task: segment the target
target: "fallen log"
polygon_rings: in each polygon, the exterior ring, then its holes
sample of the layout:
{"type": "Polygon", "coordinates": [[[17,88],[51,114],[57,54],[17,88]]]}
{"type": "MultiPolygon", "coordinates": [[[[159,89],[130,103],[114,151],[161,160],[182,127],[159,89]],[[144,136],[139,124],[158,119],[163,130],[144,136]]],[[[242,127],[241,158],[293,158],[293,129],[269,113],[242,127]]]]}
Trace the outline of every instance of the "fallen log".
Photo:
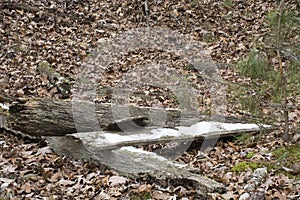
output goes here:
{"type": "MultiPolygon", "coordinates": [[[[131,133],[145,127],[154,128],[174,128],[180,126],[190,126],[201,121],[211,121],[211,116],[203,115],[198,112],[185,112],[175,109],[169,109],[145,107],[139,107],[131,105],[118,105],[107,103],[98,103],[86,101],[58,99],[19,99],[11,103],[7,115],[7,111],[0,113],[1,118],[1,124],[10,129],[20,131],[25,134],[36,136],[60,136],[80,132],[93,132],[109,130],[113,130],[118,131],[123,130],[122,134],[131,133]]],[[[215,116],[212,121],[241,122],[242,120],[238,119],[226,118],[223,116],[215,116]]]]}
{"type": "Polygon", "coordinates": [[[97,146],[97,149],[102,150],[115,149],[120,148],[126,146],[134,146],[154,144],[160,144],[174,142],[178,143],[182,143],[191,142],[195,140],[214,139],[222,138],[242,134],[246,134],[256,133],[262,130],[270,127],[266,125],[262,126],[261,127],[255,124],[228,123],[214,122],[209,122],[204,121],[193,124],[192,126],[180,126],[172,128],[157,128],[149,127],[137,130],[133,130],[129,132],[125,135],[120,132],[103,131],[91,132],[83,132],[71,134],[66,135],[66,137],[73,137],[81,140],[87,146],[97,146]]]}
{"type": "Polygon", "coordinates": [[[190,142],[195,139],[204,138],[217,138],[221,135],[233,135],[237,133],[248,132],[255,132],[260,131],[260,127],[254,124],[232,124],[217,122],[208,122],[204,121],[205,117],[197,113],[190,112],[186,114],[176,109],[163,109],[144,107],[136,107],[131,105],[95,104],[94,102],[63,100],[41,99],[28,99],[14,102],[10,105],[6,123],[9,128],[13,130],[17,130],[30,135],[44,136],[49,145],[57,154],[65,156],[70,156],[77,159],[88,159],[98,163],[105,168],[106,167],[116,170],[122,175],[129,176],[136,179],[145,180],[149,182],[156,182],[164,186],[175,185],[189,185],[193,187],[197,193],[200,199],[207,199],[207,193],[215,192],[220,193],[226,192],[224,186],[217,182],[202,176],[196,169],[177,163],[157,154],[153,152],[148,152],[135,148],[129,145],[136,145],[172,142],[190,142]],[[97,127],[100,123],[101,128],[97,127]]]}
{"type": "Polygon", "coordinates": [[[144,151],[133,147],[125,147],[114,150],[102,150],[97,148],[97,146],[87,146],[78,139],[64,136],[65,137],[49,137],[48,140],[51,147],[55,152],[61,155],[67,155],[79,159],[91,159],[92,161],[104,164],[110,168],[116,170],[121,175],[127,176],[135,179],[147,181],[150,183],[155,182],[165,187],[172,185],[174,186],[179,185],[188,185],[193,187],[201,199],[207,198],[207,193],[211,192],[222,193],[226,191],[224,185],[217,182],[206,177],[199,175],[197,169],[170,160],[151,152],[144,151]]]}
{"type": "Polygon", "coordinates": [[[62,136],[68,134],[79,132],[89,132],[105,130],[134,129],[144,126],[170,127],[174,127],[178,125],[190,125],[204,119],[204,116],[202,116],[198,113],[192,113],[184,114],[178,110],[174,109],[165,109],[145,107],[138,107],[131,105],[117,105],[106,103],[93,103],[95,102],[65,100],[61,99],[57,100],[49,99],[28,99],[12,103],[9,108],[9,114],[7,118],[7,125],[9,129],[17,130],[29,135],[40,136],[62,136]]]}

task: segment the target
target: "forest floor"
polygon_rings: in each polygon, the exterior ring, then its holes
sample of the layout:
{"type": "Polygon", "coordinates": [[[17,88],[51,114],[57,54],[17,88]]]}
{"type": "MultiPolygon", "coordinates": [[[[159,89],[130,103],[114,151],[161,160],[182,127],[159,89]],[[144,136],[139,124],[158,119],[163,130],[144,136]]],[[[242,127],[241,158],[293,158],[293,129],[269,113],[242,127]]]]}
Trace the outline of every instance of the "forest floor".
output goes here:
{"type": "MultiPolygon", "coordinates": [[[[199,53],[203,55],[209,52],[209,61],[219,68],[217,75],[230,84],[251,84],[251,78],[240,76],[235,64],[242,59],[257,45],[268,45],[264,40],[271,30],[265,20],[268,13],[277,9],[279,2],[270,0],[242,1],[244,0],[206,1],[149,1],[150,16],[148,24],[143,0],[106,1],[86,0],[61,0],[42,1],[20,0],[14,4],[4,1],[0,2],[0,90],[10,96],[18,98],[39,97],[62,98],[59,90],[50,82],[48,72],[44,75],[37,66],[42,61],[47,61],[53,70],[70,81],[73,86],[86,69],[84,64],[87,59],[100,52],[104,41],[125,32],[130,33],[134,30],[147,30],[148,26],[154,31],[163,27],[189,36],[190,40],[199,42],[202,46],[199,53]]],[[[79,161],[57,155],[48,147],[16,137],[4,130],[0,130],[0,199],[182,199],[197,199],[194,188],[187,186],[170,186],[166,188],[154,183],[122,177],[112,170],[101,171],[98,166],[88,161],[79,161]]],[[[300,129],[299,91],[295,91],[288,99],[290,123],[290,140],[287,142],[282,139],[283,129],[282,111],[277,107],[263,107],[263,113],[273,119],[272,124],[275,128],[270,132],[221,140],[213,147],[202,153],[196,144],[175,160],[199,168],[203,175],[222,183],[226,186],[228,192],[224,194],[208,194],[211,199],[238,199],[242,196],[246,199],[300,199],[300,157],[299,153],[300,129]],[[254,170],[266,167],[267,173],[251,190],[254,170]]],[[[201,112],[209,113],[212,102],[210,90],[200,72],[190,68],[187,61],[163,49],[150,48],[129,51],[114,58],[115,52],[108,56],[111,60],[100,74],[94,75],[100,89],[107,88],[96,97],[98,102],[114,102],[113,95],[106,89],[119,86],[134,78],[133,71],[139,77],[144,70],[134,70],[141,66],[149,66],[152,61],[176,69],[179,74],[185,75],[198,92],[193,101],[197,102],[201,112]]],[[[129,99],[129,103],[144,106],[181,108],[179,103],[169,89],[145,84],[135,88],[129,99]]],[[[252,115],[242,110],[241,104],[234,100],[238,93],[228,87],[226,95],[226,108],[221,114],[244,119],[252,115]]],[[[288,6],[299,13],[299,0],[289,0],[288,6]]],[[[271,65],[276,68],[274,56],[269,58],[271,65]]],[[[150,150],[158,146],[143,147],[150,150]]]]}

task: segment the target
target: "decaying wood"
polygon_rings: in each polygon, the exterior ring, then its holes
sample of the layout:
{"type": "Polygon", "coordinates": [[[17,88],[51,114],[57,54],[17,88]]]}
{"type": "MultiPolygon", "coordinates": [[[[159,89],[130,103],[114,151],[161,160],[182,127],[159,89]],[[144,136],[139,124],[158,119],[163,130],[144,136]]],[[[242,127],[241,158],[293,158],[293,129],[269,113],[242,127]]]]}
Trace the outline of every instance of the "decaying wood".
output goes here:
{"type": "MultiPolygon", "coordinates": [[[[141,128],[136,130],[128,131],[124,135],[124,132],[120,132],[100,131],[96,132],[76,133],[67,135],[67,137],[73,137],[82,140],[86,146],[97,146],[97,148],[103,150],[112,149],[116,149],[125,146],[133,146],[155,144],[160,144],[172,142],[180,143],[184,143],[191,142],[195,140],[214,139],[222,138],[230,136],[235,136],[241,134],[246,134],[256,133],[260,131],[264,128],[259,126],[250,128],[244,127],[243,128],[243,124],[239,124],[240,128],[229,130],[218,128],[216,124],[212,124],[211,128],[207,129],[204,125],[201,131],[201,124],[210,122],[200,122],[189,127],[162,128],[157,128],[149,127],[141,128]],[[193,128],[197,125],[200,126],[197,128],[193,128]]],[[[222,123],[219,124],[222,126],[222,123]]]]}
{"type": "Polygon", "coordinates": [[[197,174],[191,172],[197,169],[187,167],[186,165],[182,165],[151,152],[144,151],[131,147],[127,147],[115,150],[100,150],[96,147],[86,146],[78,139],[64,136],[65,137],[48,137],[49,144],[57,154],[68,155],[77,158],[77,159],[88,158],[105,165],[112,169],[116,170],[119,174],[142,180],[146,180],[149,182],[157,182],[161,185],[166,186],[171,184],[176,185],[187,185],[193,186],[201,198],[205,198],[208,192],[217,192],[221,193],[225,191],[225,189],[223,185],[217,182],[197,174]]]}
{"type": "Polygon", "coordinates": [[[214,192],[222,193],[226,191],[223,185],[215,181],[202,176],[196,169],[174,162],[153,152],[148,152],[132,147],[132,145],[137,145],[172,142],[190,142],[195,139],[214,138],[224,135],[230,135],[243,132],[256,132],[260,130],[260,127],[249,124],[244,125],[238,124],[228,126],[228,124],[219,122],[198,122],[205,120],[205,116],[191,112],[185,114],[179,110],[173,109],[163,109],[144,107],[137,107],[130,105],[118,105],[98,103],[75,100],[31,99],[27,99],[17,102],[13,102],[9,108],[9,112],[7,119],[8,128],[20,131],[25,134],[43,136],[50,146],[57,154],[70,156],[76,159],[88,159],[99,164],[103,169],[108,168],[114,169],[122,175],[129,176],[133,178],[146,180],[149,182],[157,182],[163,186],[176,185],[191,185],[196,191],[200,199],[207,199],[207,193],[214,192]],[[165,116],[162,122],[161,115],[165,116]],[[129,116],[123,114],[128,112],[129,116]],[[97,127],[100,123],[101,127],[97,127]]]}
{"type": "Polygon", "coordinates": [[[130,105],[126,106],[118,106],[111,104],[98,103],[82,101],[43,99],[29,99],[19,102],[15,102],[10,106],[9,115],[7,122],[9,128],[20,131],[26,134],[38,136],[59,136],[79,132],[89,132],[115,129],[119,126],[125,125],[134,127],[139,126],[150,125],[162,127],[173,127],[177,125],[186,123],[186,125],[194,123],[200,120],[201,116],[188,117],[184,117],[182,113],[178,110],[172,109],[164,109],[144,107],[138,107],[130,105]],[[129,113],[125,118],[119,116],[123,113],[129,113]],[[160,120],[160,115],[165,115],[165,121],[160,120]]]}
{"type": "MultiPolygon", "coordinates": [[[[146,181],[149,183],[156,183],[165,187],[169,186],[188,185],[194,188],[200,199],[206,199],[208,192],[222,193],[226,190],[222,184],[203,176],[199,175],[200,171],[197,169],[184,164],[180,164],[176,162],[167,159],[154,153],[140,150],[133,147],[130,147],[113,150],[103,150],[90,146],[88,147],[84,145],[80,139],[72,137],[60,136],[45,137],[48,144],[58,155],[71,157],[80,160],[82,159],[97,163],[102,172],[109,168],[115,170],[120,174],[134,179],[146,181]]],[[[12,134],[16,134],[16,131],[12,130],[12,134]]]]}
{"type": "MultiPolygon", "coordinates": [[[[146,126],[152,128],[159,127],[170,128],[174,128],[178,126],[190,126],[204,120],[211,120],[209,116],[202,115],[198,112],[186,112],[186,113],[176,109],[167,109],[144,107],[138,107],[131,105],[117,105],[106,103],[97,103],[84,101],[66,100],[60,99],[56,100],[52,99],[37,99],[20,99],[10,105],[9,114],[6,118],[6,123],[8,128],[20,131],[28,135],[41,136],[60,136],[80,132],[93,132],[109,130],[124,130],[130,134],[136,130],[141,131],[140,129],[146,126]]],[[[225,120],[225,121],[234,122],[238,122],[234,119],[225,120]]],[[[218,121],[218,117],[213,120],[218,121]]],[[[213,132],[209,135],[213,137],[213,132]]],[[[225,117],[220,117],[221,122],[223,118],[225,117]]]]}
{"type": "Polygon", "coordinates": [[[0,103],[13,103],[11,102],[16,101],[16,99],[8,95],[4,92],[0,90],[0,103]]]}

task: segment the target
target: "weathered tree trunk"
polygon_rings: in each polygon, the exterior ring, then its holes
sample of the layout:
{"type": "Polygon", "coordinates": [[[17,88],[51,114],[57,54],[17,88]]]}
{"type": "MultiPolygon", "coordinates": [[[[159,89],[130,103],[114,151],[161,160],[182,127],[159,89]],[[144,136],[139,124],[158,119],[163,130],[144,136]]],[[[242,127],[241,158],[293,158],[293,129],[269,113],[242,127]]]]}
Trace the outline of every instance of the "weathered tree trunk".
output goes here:
{"type": "Polygon", "coordinates": [[[20,131],[28,135],[41,136],[61,136],[72,133],[81,132],[89,132],[105,130],[117,130],[119,125],[122,129],[125,125],[128,131],[128,126],[134,128],[147,125],[151,126],[168,127],[173,127],[179,125],[192,125],[200,120],[201,116],[199,114],[188,113],[192,116],[184,116],[179,110],[171,109],[163,109],[144,107],[137,107],[130,105],[124,106],[109,104],[98,103],[82,101],[60,100],[44,99],[30,99],[25,101],[13,103],[10,107],[8,121],[7,119],[8,128],[20,131]]]}
{"type": "MultiPolygon", "coordinates": [[[[149,182],[158,182],[166,187],[169,185],[183,185],[190,184],[195,190],[199,199],[207,199],[207,193],[216,192],[220,193],[225,192],[224,185],[200,175],[198,170],[182,165],[153,152],[148,152],[132,147],[127,147],[130,145],[138,145],[171,142],[179,143],[179,148],[170,150],[182,150],[188,148],[189,144],[183,148],[180,144],[193,141],[194,139],[218,137],[224,135],[231,135],[242,132],[246,133],[260,131],[260,127],[254,124],[232,124],[217,122],[198,122],[204,120],[208,116],[204,116],[197,112],[191,112],[185,113],[175,109],[163,109],[144,107],[137,107],[130,105],[124,105],[104,104],[91,102],[70,100],[36,99],[27,99],[23,101],[13,102],[9,109],[9,114],[7,118],[7,126],[13,130],[17,130],[29,135],[43,136],[49,145],[57,154],[70,156],[79,159],[89,159],[98,163],[104,168],[108,167],[113,169],[124,175],[139,179],[147,180],[149,182]],[[143,129],[142,126],[148,126],[143,129]]],[[[175,153],[168,155],[168,150],[166,156],[171,157],[175,153]]]]}
{"type": "Polygon", "coordinates": [[[165,187],[172,185],[174,186],[187,184],[193,187],[198,195],[198,199],[207,199],[207,193],[211,192],[224,193],[226,190],[224,185],[206,177],[201,176],[199,170],[170,160],[151,152],[147,152],[133,147],[124,147],[120,149],[112,150],[102,150],[97,148],[97,146],[86,146],[79,140],[73,137],[48,137],[49,144],[56,153],[73,157],[79,159],[90,159],[93,161],[101,164],[115,170],[120,174],[136,179],[142,180],[146,180],[150,183],[155,182],[165,187]]]}

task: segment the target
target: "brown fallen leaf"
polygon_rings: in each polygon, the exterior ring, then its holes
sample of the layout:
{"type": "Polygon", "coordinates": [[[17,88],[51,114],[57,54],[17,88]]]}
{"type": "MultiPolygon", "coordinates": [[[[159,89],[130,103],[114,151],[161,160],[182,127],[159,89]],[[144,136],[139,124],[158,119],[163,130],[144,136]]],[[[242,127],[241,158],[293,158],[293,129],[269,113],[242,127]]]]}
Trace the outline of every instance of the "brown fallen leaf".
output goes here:
{"type": "Polygon", "coordinates": [[[74,185],[75,182],[70,180],[61,179],[59,182],[60,185],[65,186],[70,186],[74,185]]]}
{"type": "Polygon", "coordinates": [[[32,189],[32,187],[29,183],[25,183],[22,187],[21,189],[26,193],[29,194],[27,193],[31,193],[32,189]]]}
{"type": "Polygon", "coordinates": [[[163,193],[158,191],[154,191],[152,194],[152,198],[159,200],[166,200],[170,198],[170,195],[166,193],[163,193]]]}
{"type": "Polygon", "coordinates": [[[222,198],[225,200],[236,200],[238,197],[238,195],[234,194],[233,191],[228,191],[227,193],[223,194],[222,193],[222,198]]]}
{"type": "Polygon", "coordinates": [[[145,192],[151,192],[152,188],[153,187],[149,184],[142,184],[144,185],[139,186],[137,191],[138,193],[145,192]]]}
{"type": "Polygon", "coordinates": [[[277,191],[273,194],[273,195],[272,199],[279,198],[279,200],[287,200],[287,198],[285,194],[281,192],[277,191]]]}
{"type": "Polygon", "coordinates": [[[101,179],[102,183],[105,185],[109,185],[109,177],[111,176],[105,176],[105,177],[101,179]]]}
{"type": "Polygon", "coordinates": [[[235,144],[231,142],[227,142],[230,147],[232,147],[236,152],[238,149],[238,148],[235,144]]]}
{"type": "Polygon", "coordinates": [[[53,183],[57,182],[61,177],[62,176],[61,172],[58,172],[54,174],[51,176],[52,177],[47,180],[53,183]]]}

